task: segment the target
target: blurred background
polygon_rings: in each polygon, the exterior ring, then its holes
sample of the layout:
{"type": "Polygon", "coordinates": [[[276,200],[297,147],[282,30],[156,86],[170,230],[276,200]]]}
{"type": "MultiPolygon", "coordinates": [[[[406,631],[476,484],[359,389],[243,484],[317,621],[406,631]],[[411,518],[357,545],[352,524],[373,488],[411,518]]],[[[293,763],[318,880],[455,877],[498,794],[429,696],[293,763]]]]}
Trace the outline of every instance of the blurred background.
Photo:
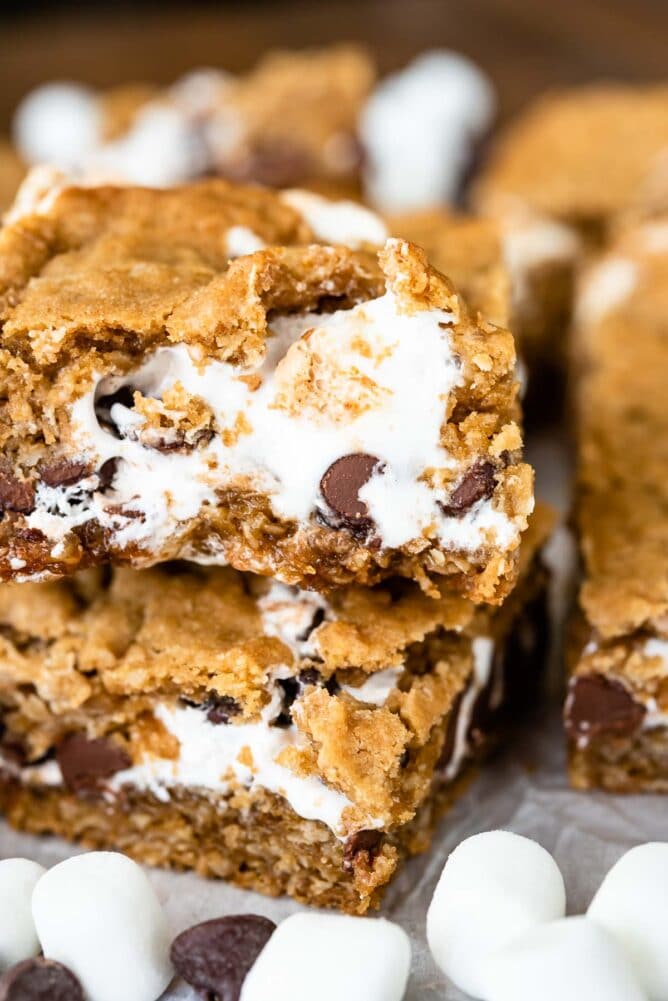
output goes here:
{"type": "Polygon", "coordinates": [[[372,49],[382,72],[401,66],[422,49],[445,46],[460,50],[481,64],[496,82],[501,102],[501,118],[507,118],[538,91],[555,84],[574,83],[607,76],[630,80],[653,80],[666,76],[668,6],[664,0],[387,0],[288,0],[204,3],[136,2],[4,2],[0,5],[0,131],[6,132],[17,101],[35,85],[50,79],[74,79],[103,87],[132,81],[168,83],[195,65],[208,65],[238,71],[247,69],[269,47],[297,48],[348,39],[364,42],[372,49]]]}

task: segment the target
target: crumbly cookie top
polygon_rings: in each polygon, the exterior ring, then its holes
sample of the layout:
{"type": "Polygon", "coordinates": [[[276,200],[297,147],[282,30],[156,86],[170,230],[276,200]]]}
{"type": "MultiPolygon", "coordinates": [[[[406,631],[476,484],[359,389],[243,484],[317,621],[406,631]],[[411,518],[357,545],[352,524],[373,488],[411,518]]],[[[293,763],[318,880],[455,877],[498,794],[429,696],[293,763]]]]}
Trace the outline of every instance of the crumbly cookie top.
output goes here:
{"type": "Polygon", "coordinates": [[[654,189],[658,177],[663,177],[663,186],[668,185],[668,87],[664,85],[640,86],[597,84],[588,87],[559,91],[540,97],[506,131],[493,150],[489,164],[477,186],[477,201],[489,209],[517,199],[537,211],[569,220],[587,223],[615,213],[641,197],[643,188],[654,189]]]}
{"type": "Polygon", "coordinates": [[[498,227],[493,220],[454,215],[445,211],[428,210],[388,218],[388,226],[391,232],[424,248],[432,265],[452,280],[474,313],[480,313],[488,320],[501,326],[507,326],[510,319],[510,282],[503,258],[503,249],[498,227]]]}
{"type": "Polygon", "coordinates": [[[606,255],[596,262],[583,277],[578,297],[576,342],[579,382],[577,387],[579,456],[577,517],[586,572],[580,599],[588,621],[604,638],[611,639],[657,623],[668,611],[668,578],[666,573],[668,489],[665,472],[668,467],[668,408],[665,389],[668,369],[668,219],[624,233],[606,255]]]}

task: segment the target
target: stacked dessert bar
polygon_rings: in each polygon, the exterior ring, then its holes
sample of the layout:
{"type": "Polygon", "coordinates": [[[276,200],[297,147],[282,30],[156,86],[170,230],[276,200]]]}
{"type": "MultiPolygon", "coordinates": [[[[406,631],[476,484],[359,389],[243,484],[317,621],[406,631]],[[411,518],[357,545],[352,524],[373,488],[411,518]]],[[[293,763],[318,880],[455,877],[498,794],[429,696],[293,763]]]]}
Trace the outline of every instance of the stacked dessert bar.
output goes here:
{"type": "Polygon", "coordinates": [[[54,831],[88,845],[118,847],[149,863],[188,867],[271,893],[287,892],[301,900],[361,913],[373,904],[403,858],[425,847],[438,812],[452,799],[467,763],[479,753],[508,706],[531,693],[541,641],[545,576],[539,557],[547,516],[533,511],[532,470],[523,462],[513,338],[479,312],[487,292],[476,253],[453,263],[467,289],[468,302],[413,243],[386,236],[380,219],[358,206],[294,192],[278,194],[216,180],[169,190],[75,186],[44,172],[28,181],[0,233],[0,314],[2,345],[0,505],[0,703],[3,709],[1,805],[12,823],[29,831],[54,831]]]}
{"type": "Polygon", "coordinates": [[[665,399],[668,370],[668,220],[660,218],[620,233],[611,247],[584,276],[579,292],[576,315],[575,358],[579,475],[577,524],[584,567],[579,616],[573,631],[572,672],[564,716],[571,746],[570,768],[572,783],[581,788],[599,786],[612,791],[668,791],[668,590],[665,560],[667,537],[664,517],[668,501],[666,473],[668,430],[665,399]]]}

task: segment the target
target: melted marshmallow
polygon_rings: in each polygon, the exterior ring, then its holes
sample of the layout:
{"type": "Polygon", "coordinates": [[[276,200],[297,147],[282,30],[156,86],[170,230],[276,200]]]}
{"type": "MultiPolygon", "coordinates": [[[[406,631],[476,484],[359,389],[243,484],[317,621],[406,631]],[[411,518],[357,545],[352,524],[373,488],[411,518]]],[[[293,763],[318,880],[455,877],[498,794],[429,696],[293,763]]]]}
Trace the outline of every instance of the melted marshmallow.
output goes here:
{"type": "MultiPolygon", "coordinates": [[[[216,505],[218,489],[254,489],[267,495],[277,516],[305,523],[324,505],[319,484],[327,468],[341,456],[361,451],[376,456],[382,464],[360,491],[384,547],[397,547],[430,533],[444,546],[474,551],[491,540],[506,547],[518,536],[515,524],[489,500],[480,500],[459,518],[445,516],[439,504],[445,497],[423,479],[426,470],[444,468],[458,471],[458,464],[440,445],[440,430],[449,393],[462,382],[461,363],[453,351],[448,329],[453,317],[441,310],[399,314],[393,293],[332,314],[279,317],[275,320],[263,364],[255,372],[263,381],[254,391],[240,377],[240,369],[219,361],[198,366],[185,345],[158,349],[136,373],[101,380],[96,395],[107,395],[127,384],[157,399],[176,382],[211,406],[219,428],[233,429],[242,417],[245,430],[226,446],[219,435],[193,452],[164,453],[144,447],[139,440],[119,439],[100,426],[95,410],[95,391],[75,401],[71,412],[74,446],[99,466],[110,458],[120,458],[112,489],[73,506],[39,490],[36,510],[26,521],[57,542],[64,531],[94,517],[114,534],[116,544],[162,545],[171,539],[177,552],[179,524],[196,517],[204,504],[216,505]],[[294,406],[295,381],[303,371],[304,353],[320,367],[315,377],[309,377],[307,389],[325,381],[330,389],[294,406]],[[143,518],[124,516],[123,505],[143,518]]],[[[112,409],[112,418],[121,426],[137,418],[118,402],[112,409]]]]}
{"type": "Polygon", "coordinates": [[[312,776],[299,776],[275,760],[282,751],[298,743],[299,735],[295,726],[281,727],[269,725],[279,708],[274,700],[264,709],[260,723],[217,725],[209,723],[201,710],[195,707],[159,705],[154,711],[155,716],[180,743],[180,753],[176,760],[148,757],[141,763],[114,775],[110,785],[115,790],[127,784],[148,790],[161,800],[168,800],[170,787],[181,786],[211,790],[223,795],[229,790],[229,778],[250,789],[260,787],[284,797],[296,813],[304,819],[323,821],[335,834],[343,834],[342,813],[351,803],[347,797],[312,776]],[[243,749],[245,763],[248,750],[252,756],[252,766],[240,761],[238,756],[243,749]]]}
{"type": "MultiPolygon", "coordinates": [[[[448,782],[455,778],[470,750],[469,735],[475,705],[479,695],[489,683],[493,665],[494,641],[487,637],[476,637],[472,642],[473,664],[473,673],[468,687],[463,697],[458,711],[453,750],[443,775],[448,782]]],[[[497,708],[504,692],[500,689],[493,693],[492,708],[497,708]]]]}
{"type": "Polygon", "coordinates": [[[453,201],[457,196],[472,155],[475,142],[489,127],[494,115],[496,101],[490,82],[474,64],[463,56],[447,51],[434,51],[421,56],[402,71],[384,79],[372,94],[362,113],[360,131],[367,159],[365,178],[367,190],[374,204],[388,212],[408,211],[453,201]]]}
{"type": "Polygon", "coordinates": [[[335,617],[333,610],[324,596],[317,592],[302,590],[273,580],[268,591],[257,599],[257,605],[261,615],[263,632],[268,635],[275,636],[288,646],[296,657],[300,659],[312,656],[317,652],[317,625],[314,629],[314,621],[332,621],[335,617]]]}
{"type": "Polygon", "coordinates": [[[352,201],[345,200],[333,201],[308,191],[293,188],[283,193],[281,198],[301,214],[317,238],[329,244],[343,244],[356,250],[366,244],[383,245],[388,236],[387,228],[377,214],[352,201]]]}

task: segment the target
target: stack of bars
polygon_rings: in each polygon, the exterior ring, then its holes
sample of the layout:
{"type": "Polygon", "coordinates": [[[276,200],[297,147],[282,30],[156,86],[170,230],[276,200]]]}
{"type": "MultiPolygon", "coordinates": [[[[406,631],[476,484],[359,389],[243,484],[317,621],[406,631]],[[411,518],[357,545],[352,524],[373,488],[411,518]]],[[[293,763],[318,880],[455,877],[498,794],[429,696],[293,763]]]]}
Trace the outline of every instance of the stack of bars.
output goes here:
{"type": "Polygon", "coordinates": [[[510,708],[532,697],[543,642],[545,573],[539,558],[548,518],[533,508],[532,471],[523,461],[513,337],[503,326],[505,276],[469,238],[449,258],[463,294],[429,264],[418,246],[387,235],[382,221],[361,207],[294,192],[278,194],[216,180],[170,190],[73,186],[43,172],[28,179],[0,235],[0,322],[2,326],[0,592],[1,805],[10,822],[27,831],[57,833],[90,846],[119,848],[147,863],[190,868],[252,888],[361,914],[373,905],[403,859],[427,846],[434,823],[510,708]]]}

